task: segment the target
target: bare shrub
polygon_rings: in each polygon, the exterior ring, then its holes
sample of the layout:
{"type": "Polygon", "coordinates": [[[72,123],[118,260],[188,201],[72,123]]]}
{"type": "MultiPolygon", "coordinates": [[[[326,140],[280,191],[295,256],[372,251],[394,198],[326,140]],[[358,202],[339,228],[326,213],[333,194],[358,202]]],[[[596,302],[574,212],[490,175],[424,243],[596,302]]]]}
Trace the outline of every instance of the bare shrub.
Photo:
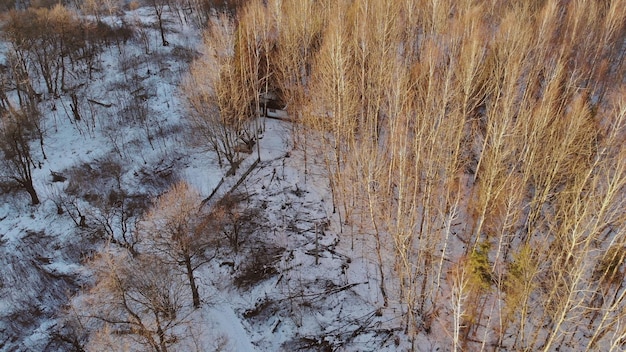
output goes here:
{"type": "Polygon", "coordinates": [[[235,285],[241,289],[248,289],[259,283],[268,279],[278,274],[279,272],[276,265],[280,259],[282,254],[285,250],[285,248],[267,245],[264,245],[259,247],[250,249],[246,261],[241,263],[234,281],[235,285]]]}
{"type": "Polygon", "coordinates": [[[132,196],[121,190],[112,189],[107,197],[96,204],[96,208],[90,214],[95,227],[102,238],[109,242],[120,246],[128,250],[131,254],[136,255],[138,254],[136,247],[139,241],[136,232],[136,223],[138,219],[145,211],[148,208],[149,202],[145,196],[132,196]]]}
{"type": "Polygon", "coordinates": [[[178,61],[183,62],[189,64],[200,57],[200,53],[195,50],[182,46],[178,45],[174,45],[171,52],[172,57],[178,61]]]}
{"type": "Polygon", "coordinates": [[[219,220],[221,224],[221,232],[233,252],[238,253],[241,246],[253,232],[261,227],[263,222],[260,209],[256,208],[252,208],[245,202],[247,195],[239,192],[234,194],[228,194],[218,201],[212,212],[212,216],[219,220]]]}
{"type": "Polygon", "coordinates": [[[106,198],[110,189],[119,189],[123,172],[121,161],[112,157],[105,157],[104,159],[89,163],[84,163],[65,172],[68,180],[68,185],[65,191],[68,195],[84,199],[91,203],[96,204],[106,198]]]}

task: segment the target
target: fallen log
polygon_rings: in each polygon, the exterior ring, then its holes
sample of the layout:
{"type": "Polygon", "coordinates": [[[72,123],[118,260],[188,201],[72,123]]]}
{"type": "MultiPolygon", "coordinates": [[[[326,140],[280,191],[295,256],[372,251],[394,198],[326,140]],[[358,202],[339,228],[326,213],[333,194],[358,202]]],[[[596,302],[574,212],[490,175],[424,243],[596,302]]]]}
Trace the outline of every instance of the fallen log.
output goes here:
{"type": "Polygon", "coordinates": [[[104,103],[91,99],[87,99],[88,102],[98,105],[108,108],[109,108],[114,104],[110,103],[104,103]]]}

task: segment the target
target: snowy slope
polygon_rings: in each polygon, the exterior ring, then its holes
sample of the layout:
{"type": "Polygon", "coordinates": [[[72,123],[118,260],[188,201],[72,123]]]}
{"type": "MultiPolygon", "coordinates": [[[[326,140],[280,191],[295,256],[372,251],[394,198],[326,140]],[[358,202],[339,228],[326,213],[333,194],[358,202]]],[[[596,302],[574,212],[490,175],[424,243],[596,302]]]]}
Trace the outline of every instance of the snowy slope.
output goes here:
{"type": "MultiPolygon", "coordinates": [[[[216,200],[228,193],[245,195],[244,208],[256,214],[245,231],[239,252],[225,249],[209,263],[198,270],[203,306],[185,319],[193,339],[180,341],[175,350],[278,351],[318,350],[373,351],[393,351],[410,348],[402,332],[399,310],[392,305],[383,309],[373,240],[342,233],[337,214],[333,214],[331,193],[325,180],[320,156],[310,155],[306,172],[302,151],[293,148],[289,122],[270,119],[264,120],[265,129],[259,143],[260,161],[256,165],[257,151],[249,155],[234,176],[226,177],[226,170],[219,168],[213,155],[189,145],[183,102],[177,87],[185,72],[187,63],[181,59],[180,52],[193,53],[200,38],[199,31],[177,22],[169,13],[168,34],[169,47],[161,47],[157,29],[145,26],[150,54],[145,53],[145,44],[136,39],[119,48],[112,46],[100,55],[100,69],[83,92],[83,121],[74,121],[68,113],[69,99],[65,97],[44,100],[40,107],[44,113],[46,159],[36,155],[41,164],[35,171],[35,188],[41,193],[42,205],[30,207],[26,193],[16,192],[0,195],[0,265],[3,269],[0,286],[0,351],[44,351],[71,350],[71,344],[58,340],[63,327],[59,319],[70,299],[92,284],[91,274],[82,265],[104,245],[96,220],[101,211],[96,209],[92,200],[110,196],[112,191],[124,192],[147,203],[176,180],[185,180],[207,198],[222,180],[216,200]],[[146,121],[132,121],[128,110],[138,106],[146,121]],[[63,182],[52,182],[51,170],[69,178],[63,182]],[[86,217],[86,227],[79,227],[75,221],[81,213],[86,217]],[[57,202],[66,200],[64,214],[58,214],[57,202]],[[243,173],[254,164],[251,172],[242,180],[243,173]],[[142,100],[138,101],[132,92],[141,92],[142,100]]],[[[155,23],[151,8],[141,8],[124,16],[127,23],[155,23]]],[[[427,351],[442,347],[425,339],[415,342],[417,349],[427,351]]],[[[119,23],[122,18],[107,18],[111,24],[119,23]]]]}
{"type": "MultiPolygon", "coordinates": [[[[62,347],[50,345],[56,326],[56,317],[69,298],[90,281],[81,264],[102,245],[91,216],[96,211],[82,195],[97,191],[106,196],[115,181],[110,166],[118,167],[120,187],[130,194],[147,200],[159,194],[175,177],[186,177],[201,190],[209,190],[222,175],[210,155],[187,147],[182,105],[178,91],[179,82],[188,64],[178,56],[180,52],[193,52],[199,38],[198,29],[170,22],[171,47],[160,47],[156,30],[149,29],[148,38],[151,44],[151,55],[146,55],[139,43],[132,40],[120,48],[111,45],[100,54],[97,69],[80,94],[82,119],[76,122],[71,115],[69,97],[45,98],[39,105],[43,118],[45,160],[37,144],[33,143],[32,148],[37,166],[33,171],[34,185],[43,204],[31,208],[27,193],[18,190],[0,194],[0,264],[3,268],[0,284],[0,351],[28,350],[56,350],[62,347]],[[125,120],[124,109],[135,104],[134,97],[128,94],[128,89],[147,90],[145,104],[147,121],[145,125],[125,120]],[[57,213],[57,202],[68,197],[69,188],[79,189],[61,215],[57,213]],[[71,218],[79,211],[87,217],[86,228],[78,228],[71,218]],[[52,182],[51,170],[67,177],[65,182],[52,182]],[[123,60],[134,61],[135,65],[123,70],[123,60]]],[[[153,21],[153,16],[148,7],[124,15],[125,22],[153,21]]],[[[119,22],[121,18],[108,18],[109,23],[119,22]]],[[[3,53],[10,49],[3,45],[3,53]]]]}

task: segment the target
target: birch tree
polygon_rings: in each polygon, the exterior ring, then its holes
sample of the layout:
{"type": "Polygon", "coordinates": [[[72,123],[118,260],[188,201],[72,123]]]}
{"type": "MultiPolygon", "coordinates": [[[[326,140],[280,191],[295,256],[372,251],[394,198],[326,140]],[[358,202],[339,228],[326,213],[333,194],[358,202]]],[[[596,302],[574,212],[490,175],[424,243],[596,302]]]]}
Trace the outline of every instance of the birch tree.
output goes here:
{"type": "Polygon", "coordinates": [[[187,97],[188,106],[191,113],[191,122],[198,140],[209,145],[211,149],[215,151],[221,166],[223,157],[233,169],[239,164],[239,147],[242,143],[249,146],[254,140],[249,136],[255,135],[250,129],[250,103],[255,100],[248,94],[250,90],[242,83],[240,74],[238,70],[235,52],[236,48],[235,25],[232,18],[227,15],[223,14],[213,20],[205,35],[204,46],[206,53],[202,58],[191,65],[190,74],[183,86],[183,90],[187,97]]]}

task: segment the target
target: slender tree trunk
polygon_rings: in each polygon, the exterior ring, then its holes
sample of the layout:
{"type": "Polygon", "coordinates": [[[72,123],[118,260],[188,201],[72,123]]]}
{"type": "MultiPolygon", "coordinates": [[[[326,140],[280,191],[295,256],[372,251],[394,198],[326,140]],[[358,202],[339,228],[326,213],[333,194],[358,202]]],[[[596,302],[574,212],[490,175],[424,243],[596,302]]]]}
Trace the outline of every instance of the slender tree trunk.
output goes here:
{"type": "Polygon", "coordinates": [[[159,345],[157,351],[160,352],[167,352],[167,348],[165,332],[162,329],[159,317],[158,312],[155,312],[156,321],[157,327],[157,333],[159,340],[159,345]]]}
{"type": "Polygon", "coordinates": [[[165,30],[163,25],[162,14],[163,9],[155,9],[157,16],[159,28],[163,46],[169,46],[169,42],[166,39],[165,34],[165,30]]]}

